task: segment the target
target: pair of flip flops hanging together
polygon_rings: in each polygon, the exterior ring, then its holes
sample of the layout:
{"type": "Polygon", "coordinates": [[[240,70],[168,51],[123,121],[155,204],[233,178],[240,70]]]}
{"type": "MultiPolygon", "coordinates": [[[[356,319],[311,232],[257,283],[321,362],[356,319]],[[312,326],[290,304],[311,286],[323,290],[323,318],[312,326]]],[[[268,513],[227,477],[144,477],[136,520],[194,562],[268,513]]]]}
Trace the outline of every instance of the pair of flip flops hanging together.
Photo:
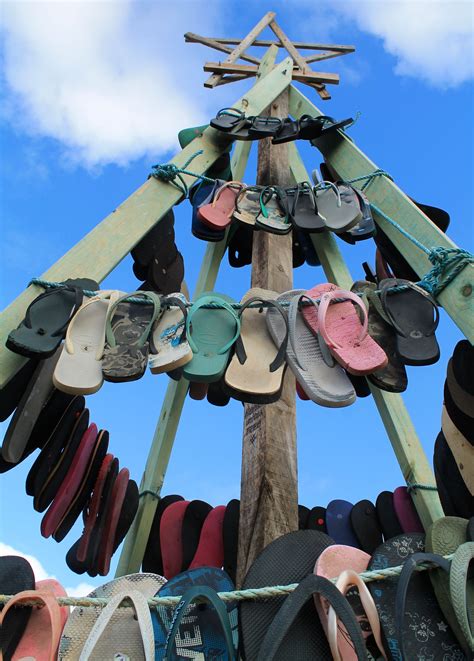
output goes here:
{"type": "Polygon", "coordinates": [[[342,129],[353,123],[353,118],[337,121],[327,116],[313,117],[309,115],[304,115],[298,120],[266,116],[245,116],[245,113],[234,108],[222,108],[210,122],[212,127],[224,133],[233,140],[243,140],[247,141],[272,138],[272,144],[281,144],[299,139],[310,140],[318,139],[336,130],[342,129]]]}

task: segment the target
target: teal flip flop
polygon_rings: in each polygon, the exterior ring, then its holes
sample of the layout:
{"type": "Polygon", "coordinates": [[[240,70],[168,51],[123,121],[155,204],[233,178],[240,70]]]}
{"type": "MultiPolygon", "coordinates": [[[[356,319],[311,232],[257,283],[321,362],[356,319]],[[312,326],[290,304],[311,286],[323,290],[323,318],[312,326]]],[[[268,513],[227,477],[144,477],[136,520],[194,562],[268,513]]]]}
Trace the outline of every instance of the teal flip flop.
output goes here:
{"type": "Polygon", "coordinates": [[[225,295],[212,292],[205,292],[197,299],[188,312],[186,323],[186,336],[193,352],[193,359],[183,367],[183,377],[191,381],[211,383],[219,380],[226,369],[231,348],[240,334],[240,321],[236,310],[231,306],[239,304],[235,300],[225,295]],[[204,307],[216,303],[222,309],[211,309],[204,307]]]}

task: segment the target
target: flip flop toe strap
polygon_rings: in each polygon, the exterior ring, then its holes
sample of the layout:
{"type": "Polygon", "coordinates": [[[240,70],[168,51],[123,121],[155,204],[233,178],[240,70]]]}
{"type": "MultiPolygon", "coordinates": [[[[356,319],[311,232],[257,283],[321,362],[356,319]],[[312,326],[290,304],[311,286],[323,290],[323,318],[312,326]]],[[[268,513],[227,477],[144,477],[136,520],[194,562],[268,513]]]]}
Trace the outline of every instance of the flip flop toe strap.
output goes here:
{"type": "MultiPolygon", "coordinates": [[[[226,301],[217,297],[205,297],[202,299],[195,302],[188,314],[186,320],[186,334],[188,341],[193,353],[199,353],[199,349],[192,336],[192,320],[197,310],[198,310],[212,303],[216,304],[222,310],[224,310],[230,314],[234,320],[236,325],[236,330],[232,339],[216,352],[217,355],[221,355],[225,353],[234,345],[240,334],[240,318],[232,306],[226,301]]],[[[212,309],[209,313],[213,314],[212,309]]]]}
{"type": "Polygon", "coordinates": [[[343,290],[333,290],[323,294],[320,301],[318,317],[319,329],[323,338],[329,347],[341,349],[341,345],[331,338],[326,325],[326,317],[329,307],[332,302],[336,302],[335,299],[345,299],[355,304],[362,312],[362,318],[363,318],[361,331],[357,341],[360,343],[364,340],[368,332],[368,316],[366,308],[359,296],[351,292],[343,290]]]}
{"type": "Polygon", "coordinates": [[[454,611],[462,632],[469,646],[470,652],[474,651],[474,622],[468,608],[472,609],[472,604],[468,604],[467,584],[469,580],[473,580],[468,578],[469,567],[474,558],[474,542],[466,542],[457,549],[451,562],[450,577],[450,596],[454,611]]]}
{"type": "MultiPolygon", "coordinates": [[[[68,318],[64,324],[63,324],[50,335],[56,337],[62,335],[70,322],[83,303],[83,291],[79,288],[65,285],[63,286],[53,288],[45,292],[32,301],[25,312],[24,323],[25,326],[30,329],[32,328],[31,317],[31,308],[40,301],[58,292],[64,291],[73,292],[75,296],[75,300],[74,305],[68,318]]],[[[39,327],[36,332],[41,335],[48,334],[45,330],[39,327]]]]}
{"type": "Polygon", "coordinates": [[[145,327],[140,337],[136,343],[137,348],[143,347],[147,340],[154,322],[160,313],[161,307],[161,297],[153,292],[143,291],[135,291],[137,292],[128,293],[116,299],[109,307],[106,320],[106,339],[109,346],[114,348],[117,344],[112,326],[113,317],[116,309],[120,303],[131,297],[142,297],[146,303],[147,300],[153,304],[153,312],[149,321],[145,327]]]}
{"type": "Polygon", "coordinates": [[[297,363],[301,370],[306,371],[298,355],[299,353],[297,345],[296,329],[297,319],[300,309],[300,302],[305,300],[311,303],[316,309],[316,314],[318,314],[319,306],[311,297],[306,294],[299,294],[290,301],[288,312],[288,324],[290,345],[293,351],[297,363]]]}

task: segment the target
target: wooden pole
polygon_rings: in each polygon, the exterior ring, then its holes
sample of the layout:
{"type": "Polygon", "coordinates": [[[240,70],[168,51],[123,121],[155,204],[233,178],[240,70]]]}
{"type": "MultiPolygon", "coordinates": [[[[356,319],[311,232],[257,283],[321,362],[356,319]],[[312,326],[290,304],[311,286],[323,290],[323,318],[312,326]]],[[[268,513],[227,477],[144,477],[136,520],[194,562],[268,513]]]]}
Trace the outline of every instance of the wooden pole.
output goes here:
{"type": "MultiPolygon", "coordinates": [[[[243,442],[237,583],[241,585],[247,571],[259,553],[274,539],[298,528],[297,498],[296,418],[295,407],[295,379],[287,369],[282,395],[278,402],[270,405],[245,405],[243,442]]],[[[251,286],[282,292],[290,290],[293,284],[292,249],[292,235],[280,236],[264,232],[255,232],[253,246],[251,286]]],[[[259,141],[257,177],[257,184],[287,186],[292,182],[288,164],[287,144],[274,146],[269,139],[259,141]]],[[[273,116],[284,117],[288,115],[288,94],[285,90],[265,112],[273,116]]]]}

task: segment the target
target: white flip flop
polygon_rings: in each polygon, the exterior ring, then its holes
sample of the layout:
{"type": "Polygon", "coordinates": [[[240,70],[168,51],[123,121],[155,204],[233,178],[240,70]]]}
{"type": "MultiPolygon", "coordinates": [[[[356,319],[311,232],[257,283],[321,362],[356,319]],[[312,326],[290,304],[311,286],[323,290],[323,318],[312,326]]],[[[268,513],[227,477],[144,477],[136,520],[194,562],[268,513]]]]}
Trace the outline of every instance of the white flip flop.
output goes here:
{"type": "Polygon", "coordinates": [[[150,344],[149,365],[151,373],[158,374],[176,369],[183,366],[192,360],[193,352],[186,338],[185,328],[187,311],[186,307],[187,301],[185,296],[180,292],[170,294],[163,303],[163,307],[168,306],[162,316],[155,323],[150,344]]]}

